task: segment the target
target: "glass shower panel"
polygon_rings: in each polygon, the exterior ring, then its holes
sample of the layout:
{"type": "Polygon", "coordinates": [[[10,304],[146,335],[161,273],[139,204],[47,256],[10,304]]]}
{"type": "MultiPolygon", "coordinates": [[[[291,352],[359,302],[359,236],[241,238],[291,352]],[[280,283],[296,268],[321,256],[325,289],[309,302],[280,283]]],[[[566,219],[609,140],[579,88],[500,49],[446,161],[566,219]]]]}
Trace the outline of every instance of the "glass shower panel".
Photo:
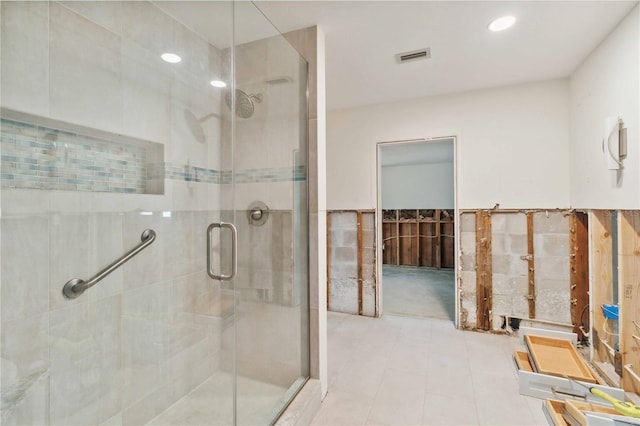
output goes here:
{"type": "Polygon", "coordinates": [[[309,374],[307,211],[307,112],[306,89],[307,63],[251,2],[236,2],[234,10],[235,114],[232,159],[234,167],[233,220],[238,229],[238,273],[233,283],[236,296],[236,319],[237,425],[270,424],[304,383],[309,374]]]}
{"type": "MultiPolygon", "coordinates": [[[[234,371],[224,359],[235,358],[235,345],[223,347],[223,336],[234,333],[234,292],[206,275],[206,226],[221,219],[222,211],[234,208],[220,196],[232,186],[232,165],[221,160],[231,116],[225,114],[224,89],[210,85],[212,79],[232,84],[233,8],[231,1],[161,2],[132,1],[32,2],[1,2],[1,66],[0,129],[1,177],[0,268],[1,278],[0,329],[2,424],[234,424],[234,371]],[[72,278],[87,280],[140,243],[146,228],[156,232],[156,240],[75,299],[67,299],[61,289],[72,278]],[[181,62],[169,63],[160,58],[165,52],[181,56],[181,62]]],[[[212,252],[214,267],[219,267],[223,243],[215,243],[212,252]]]]}

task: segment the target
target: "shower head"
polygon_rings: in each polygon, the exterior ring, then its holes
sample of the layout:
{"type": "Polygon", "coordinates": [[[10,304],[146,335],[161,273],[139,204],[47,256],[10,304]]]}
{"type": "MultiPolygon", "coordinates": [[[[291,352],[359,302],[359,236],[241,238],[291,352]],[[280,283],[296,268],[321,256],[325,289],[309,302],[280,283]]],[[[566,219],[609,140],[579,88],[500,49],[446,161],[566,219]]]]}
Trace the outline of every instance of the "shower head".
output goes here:
{"type": "Polygon", "coordinates": [[[185,108],[183,112],[184,118],[191,132],[194,137],[198,142],[203,143],[206,141],[206,136],[203,128],[201,123],[212,117],[219,116],[213,112],[201,118],[197,118],[190,110],[185,108]]]}
{"type": "MultiPolygon", "coordinates": [[[[240,89],[235,89],[235,103],[236,101],[235,109],[236,115],[242,118],[248,118],[252,116],[255,110],[254,101],[258,103],[262,102],[263,98],[262,94],[253,94],[249,95],[240,89]]],[[[232,98],[231,91],[227,91],[225,95],[225,103],[230,110],[232,107],[232,98]]]]}

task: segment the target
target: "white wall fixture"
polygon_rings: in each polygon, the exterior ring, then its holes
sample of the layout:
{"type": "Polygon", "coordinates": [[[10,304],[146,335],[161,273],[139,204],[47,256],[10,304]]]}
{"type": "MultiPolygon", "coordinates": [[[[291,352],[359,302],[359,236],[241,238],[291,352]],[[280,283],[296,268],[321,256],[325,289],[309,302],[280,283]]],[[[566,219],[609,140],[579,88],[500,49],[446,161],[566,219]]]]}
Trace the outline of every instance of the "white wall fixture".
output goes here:
{"type": "Polygon", "coordinates": [[[610,116],[605,118],[604,123],[603,146],[603,150],[607,164],[607,168],[610,170],[619,170],[623,168],[622,160],[626,157],[627,150],[626,143],[626,129],[624,128],[624,124],[621,118],[610,116]]]}

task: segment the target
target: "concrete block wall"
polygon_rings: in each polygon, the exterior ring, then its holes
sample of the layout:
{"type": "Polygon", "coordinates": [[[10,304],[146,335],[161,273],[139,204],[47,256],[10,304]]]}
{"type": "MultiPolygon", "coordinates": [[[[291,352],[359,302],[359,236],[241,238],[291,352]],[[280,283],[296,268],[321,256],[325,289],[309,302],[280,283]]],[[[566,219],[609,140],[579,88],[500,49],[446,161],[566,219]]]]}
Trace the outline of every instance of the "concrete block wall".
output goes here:
{"type": "Polygon", "coordinates": [[[467,324],[475,325],[476,321],[476,217],[475,213],[462,213],[460,216],[460,247],[459,278],[461,310],[460,311],[460,326],[463,328],[468,328],[467,324]]]}
{"type": "Polygon", "coordinates": [[[328,255],[329,259],[328,281],[329,293],[328,305],[330,311],[358,314],[358,293],[357,236],[357,212],[331,212],[330,226],[328,230],[330,246],[328,255]]]}
{"type": "Polygon", "coordinates": [[[567,323],[571,323],[570,306],[570,250],[569,217],[562,212],[539,212],[534,214],[534,256],[536,303],[536,318],[546,320],[567,323]]]}
{"type": "MultiPolygon", "coordinates": [[[[329,264],[328,273],[328,310],[359,315],[360,311],[358,272],[358,211],[339,211],[330,213],[330,218],[328,222],[329,247],[328,260],[329,264]]],[[[361,224],[362,238],[362,315],[374,317],[376,313],[376,268],[375,245],[375,214],[371,212],[362,212],[362,220],[361,224]]]]}
{"type": "Polygon", "coordinates": [[[375,252],[375,217],[374,213],[362,213],[362,257],[363,263],[362,268],[363,290],[363,298],[362,305],[363,315],[372,317],[376,315],[376,281],[375,277],[376,271],[375,252]]]}
{"type": "MultiPolygon", "coordinates": [[[[529,318],[528,290],[528,241],[527,216],[525,211],[511,212],[496,211],[491,213],[492,281],[491,309],[494,330],[500,330],[504,317],[529,318]]],[[[535,307],[535,319],[571,324],[570,288],[570,238],[569,215],[561,211],[535,211],[533,215],[533,243],[534,265],[535,307]]],[[[476,312],[477,308],[476,291],[476,212],[465,212],[460,215],[459,283],[461,307],[460,314],[460,327],[474,329],[477,323],[476,312]]]]}
{"type": "Polygon", "coordinates": [[[497,213],[492,215],[492,249],[493,269],[492,273],[493,289],[493,320],[494,328],[500,327],[502,323],[502,316],[514,316],[520,318],[527,318],[529,310],[528,303],[528,263],[525,257],[528,253],[527,234],[527,216],[523,213],[497,213]]]}

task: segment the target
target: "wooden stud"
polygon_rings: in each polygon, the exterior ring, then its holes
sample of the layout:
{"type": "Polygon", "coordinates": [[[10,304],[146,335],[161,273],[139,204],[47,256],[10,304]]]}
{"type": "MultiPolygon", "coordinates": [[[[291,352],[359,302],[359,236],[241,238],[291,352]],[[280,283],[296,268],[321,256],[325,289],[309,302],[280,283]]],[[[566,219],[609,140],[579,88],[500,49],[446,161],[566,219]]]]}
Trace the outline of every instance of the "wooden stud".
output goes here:
{"type": "Polygon", "coordinates": [[[527,257],[528,267],[528,310],[529,318],[533,320],[536,316],[535,313],[535,299],[536,295],[535,290],[535,278],[534,245],[534,217],[532,212],[528,212],[526,216],[527,222],[527,247],[528,253],[527,257]]]}
{"type": "Polygon", "coordinates": [[[441,219],[441,213],[439,209],[436,209],[434,218],[436,222],[435,225],[435,246],[436,264],[436,268],[440,269],[442,264],[441,243],[441,228],[442,224],[441,219]]]}
{"type": "Polygon", "coordinates": [[[362,218],[362,212],[357,210],[357,270],[358,292],[358,309],[359,315],[363,315],[363,241],[362,218]]]}
{"type": "Polygon", "coordinates": [[[444,221],[442,225],[441,238],[442,236],[442,257],[443,259],[441,267],[446,268],[455,268],[455,220],[452,216],[448,221],[444,221]]]}
{"type": "Polygon", "coordinates": [[[612,362],[607,348],[604,343],[609,343],[607,336],[603,331],[605,319],[601,307],[603,303],[613,303],[613,293],[612,284],[613,280],[612,261],[612,235],[611,212],[604,210],[592,210],[590,214],[589,227],[591,238],[591,269],[592,283],[591,290],[593,318],[592,331],[594,350],[594,360],[602,362],[612,362]]]}
{"type": "MultiPolygon", "coordinates": [[[[375,231],[373,234],[374,241],[373,242],[374,266],[373,273],[373,287],[374,313],[374,317],[379,318],[379,311],[378,288],[378,279],[377,274],[378,268],[378,264],[381,260],[377,258],[377,234],[375,231]]],[[[374,211],[373,213],[373,218],[374,224],[373,229],[375,230],[377,229],[376,216],[374,211]]]]}
{"type": "Polygon", "coordinates": [[[621,211],[618,217],[619,221],[618,235],[619,239],[619,288],[618,292],[619,306],[619,317],[618,321],[620,337],[619,344],[622,361],[622,367],[621,385],[624,390],[630,392],[640,392],[640,385],[632,373],[640,373],[640,340],[635,339],[634,336],[640,336],[640,320],[640,216],[638,211],[621,211]],[[631,365],[631,371],[623,367],[631,365]]]}
{"type": "Polygon", "coordinates": [[[326,286],[326,305],[328,312],[330,309],[330,283],[331,273],[330,275],[331,267],[331,213],[327,211],[326,218],[326,268],[327,279],[326,286]]]}
{"type": "Polygon", "coordinates": [[[415,235],[416,255],[416,266],[420,267],[421,266],[421,260],[420,262],[421,254],[421,240],[420,233],[421,235],[420,226],[420,222],[419,211],[420,210],[416,209],[416,224],[415,233],[412,235],[415,235]]]}
{"type": "Polygon", "coordinates": [[[396,210],[396,221],[395,225],[396,229],[396,266],[397,266],[401,265],[400,258],[400,239],[401,241],[400,233],[399,214],[399,210],[396,210]]]}
{"type": "Polygon", "coordinates": [[[588,219],[587,215],[581,212],[574,212],[569,216],[570,226],[570,280],[571,318],[574,325],[574,332],[577,333],[579,339],[582,339],[583,333],[579,328],[583,319],[585,320],[585,330],[589,330],[589,316],[585,310],[589,303],[588,291],[589,281],[589,252],[588,219]]]}
{"type": "Polygon", "coordinates": [[[492,254],[491,231],[491,212],[487,210],[481,210],[476,212],[476,299],[477,305],[476,328],[487,331],[492,329],[492,254]]]}

